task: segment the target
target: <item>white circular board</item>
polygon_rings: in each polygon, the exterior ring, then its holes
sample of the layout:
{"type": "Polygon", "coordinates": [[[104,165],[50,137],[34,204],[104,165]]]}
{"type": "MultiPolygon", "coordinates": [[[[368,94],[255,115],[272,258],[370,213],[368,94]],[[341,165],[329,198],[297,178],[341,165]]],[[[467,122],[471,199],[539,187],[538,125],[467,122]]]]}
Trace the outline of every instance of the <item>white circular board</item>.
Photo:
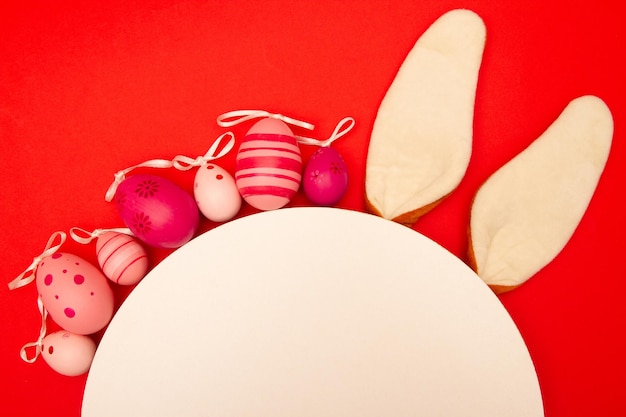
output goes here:
{"type": "Polygon", "coordinates": [[[483,417],[543,416],[542,400],[533,364],[516,326],[495,295],[464,263],[440,246],[410,228],[367,214],[331,208],[291,208],[256,214],[224,224],[192,240],[155,267],[131,293],[110,324],[100,344],[87,380],[83,403],[83,417],[109,416],[298,417],[401,417],[416,416],[483,417]]]}

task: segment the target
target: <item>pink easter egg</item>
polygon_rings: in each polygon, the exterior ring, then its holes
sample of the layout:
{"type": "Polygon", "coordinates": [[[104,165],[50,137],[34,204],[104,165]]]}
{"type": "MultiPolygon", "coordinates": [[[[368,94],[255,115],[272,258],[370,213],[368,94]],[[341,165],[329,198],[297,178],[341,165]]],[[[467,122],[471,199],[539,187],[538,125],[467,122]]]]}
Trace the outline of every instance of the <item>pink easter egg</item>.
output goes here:
{"type": "Polygon", "coordinates": [[[66,331],[81,335],[92,334],[104,328],[111,320],[114,309],[114,294],[106,278],[98,268],[87,261],[73,254],[57,252],[43,259],[36,271],[36,285],[44,307],[55,322],[66,331]]]}
{"type": "Polygon", "coordinates": [[[116,192],[115,199],[118,211],[123,221],[136,237],[150,245],[163,248],[177,248],[188,242],[194,236],[199,224],[199,211],[194,199],[184,190],[174,183],[164,178],[152,175],[141,175],[137,174],[130,177],[121,182],[116,192]]]}
{"type": "Polygon", "coordinates": [[[348,182],[348,173],[347,168],[343,159],[335,149],[328,147],[324,147],[317,150],[311,157],[306,165],[302,182],[304,191],[307,197],[313,202],[319,205],[330,206],[336,204],[343,196],[347,190],[348,182]]]}
{"type": "Polygon", "coordinates": [[[137,283],[146,275],[149,265],[147,253],[141,244],[127,234],[114,232],[106,232],[99,236],[96,242],[96,250],[98,262],[106,277],[117,284],[126,285],[132,285],[137,283]]]}
{"type": "Polygon", "coordinates": [[[89,370],[96,351],[96,343],[89,336],[74,334],[65,330],[61,330],[50,334],[45,337],[42,342],[42,355],[47,364],[54,370],[62,375],[71,376],[76,376],[84,374],[89,370]]]}
{"type": "Polygon", "coordinates": [[[289,202],[298,190],[301,181],[302,161],[299,146],[290,128],[282,121],[271,118],[265,118],[254,124],[243,139],[237,152],[235,178],[238,189],[245,201],[255,208],[266,211],[281,208],[289,202]]]}
{"type": "Polygon", "coordinates": [[[226,170],[214,164],[208,163],[200,167],[196,173],[194,184],[194,195],[198,206],[202,214],[208,219],[215,222],[223,222],[231,219],[240,211],[242,200],[234,179],[226,170]]]}

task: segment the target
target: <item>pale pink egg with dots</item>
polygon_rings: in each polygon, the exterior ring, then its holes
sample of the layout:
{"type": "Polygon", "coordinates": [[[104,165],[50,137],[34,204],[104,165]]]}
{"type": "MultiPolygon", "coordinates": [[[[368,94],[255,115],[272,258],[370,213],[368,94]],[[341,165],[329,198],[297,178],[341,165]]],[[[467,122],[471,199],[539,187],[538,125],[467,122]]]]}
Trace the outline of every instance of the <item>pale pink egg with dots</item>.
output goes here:
{"type": "Polygon", "coordinates": [[[55,322],[66,331],[81,335],[92,334],[104,328],[111,320],[114,309],[114,293],[103,273],[95,266],[78,256],[67,253],[58,252],[43,259],[36,271],[36,285],[44,307],[55,322]]]}
{"type": "Polygon", "coordinates": [[[263,211],[278,209],[289,203],[299,188],[302,176],[302,162],[301,153],[297,142],[290,128],[282,121],[272,118],[265,118],[254,124],[243,139],[237,152],[235,178],[238,189],[244,200],[253,207],[263,211]]]}
{"type": "Polygon", "coordinates": [[[49,334],[42,340],[42,356],[47,364],[54,370],[60,374],[67,376],[76,376],[84,374],[88,372],[96,352],[96,344],[92,338],[88,336],[76,334],[63,330],[49,334]]]}
{"type": "Polygon", "coordinates": [[[119,186],[115,195],[115,200],[119,214],[123,221],[136,237],[149,245],[162,248],[177,248],[188,242],[194,235],[199,225],[199,210],[193,197],[172,181],[158,176],[137,174],[125,179],[119,186]]]}
{"type": "Polygon", "coordinates": [[[194,184],[194,194],[196,201],[201,213],[208,219],[215,222],[223,222],[232,219],[240,210],[242,203],[242,199],[235,182],[234,178],[224,169],[214,164],[208,163],[202,165],[196,173],[194,184]]]}
{"type": "Polygon", "coordinates": [[[146,251],[142,245],[130,236],[124,233],[112,232],[106,232],[99,236],[96,242],[96,247],[97,259],[100,266],[106,277],[117,284],[124,285],[132,285],[138,283],[147,273],[149,266],[149,261],[146,251]]]}

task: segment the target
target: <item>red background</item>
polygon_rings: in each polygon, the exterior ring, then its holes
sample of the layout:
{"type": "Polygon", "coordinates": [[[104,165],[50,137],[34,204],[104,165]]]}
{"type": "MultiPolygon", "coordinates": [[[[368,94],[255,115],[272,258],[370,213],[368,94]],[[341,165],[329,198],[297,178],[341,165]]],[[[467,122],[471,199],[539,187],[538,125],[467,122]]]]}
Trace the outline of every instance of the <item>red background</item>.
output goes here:
{"type": "MultiPolygon", "coordinates": [[[[549,1],[531,8],[528,1],[418,0],[409,2],[313,1],[109,1],[97,6],[87,2],[34,2],[20,0],[0,5],[0,87],[1,275],[7,284],[39,255],[52,232],[77,226],[89,229],[123,226],[113,205],[102,198],[116,171],[149,159],[202,155],[223,130],[214,123],[218,114],[235,109],[262,109],[303,119],[317,125],[312,137],[327,138],[340,118],[351,115],[358,123],[351,133],[333,144],[349,165],[351,185],[339,207],[363,211],[365,158],[376,111],[400,64],[423,31],[446,10],[469,7],[483,17],[488,32],[476,99],[474,150],[468,171],[457,191],[413,227],[465,260],[467,223],[471,199],[480,183],[537,137],[573,98],[586,94],[599,95],[613,111],[615,128],[612,152],[594,197],[573,238],[557,258],[522,287],[499,297],[524,336],[536,367],[548,417],[626,415],[622,398],[626,365],[623,331],[626,314],[623,252],[626,223],[619,198],[624,180],[626,103],[624,14],[613,1],[549,1]]],[[[78,417],[86,377],[60,377],[41,359],[30,365],[19,360],[20,346],[37,338],[40,320],[36,305],[36,291],[33,285],[13,291],[0,284],[0,415],[78,417]]],[[[194,172],[157,171],[190,191],[194,172]]],[[[95,263],[95,248],[68,241],[63,248],[95,263]]],[[[218,162],[232,173],[235,151],[218,162]]],[[[154,265],[170,252],[149,249],[154,265]]],[[[116,287],[118,305],[132,288],[116,287]]],[[[303,195],[298,195],[291,205],[311,205],[303,195]]],[[[241,136],[250,125],[233,128],[241,136]]],[[[204,220],[202,232],[216,226],[204,220]]],[[[315,149],[303,148],[305,159],[315,149]]],[[[240,215],[255,213],[249,206],[240,215]]]]}

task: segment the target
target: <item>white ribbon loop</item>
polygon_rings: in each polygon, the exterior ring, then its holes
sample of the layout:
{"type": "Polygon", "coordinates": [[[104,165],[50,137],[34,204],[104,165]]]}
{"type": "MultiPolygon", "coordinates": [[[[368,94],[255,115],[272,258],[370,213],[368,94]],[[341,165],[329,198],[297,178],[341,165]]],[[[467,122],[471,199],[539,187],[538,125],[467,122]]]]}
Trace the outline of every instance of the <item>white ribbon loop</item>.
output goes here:
{"type": "Polygon", "coordinates": [[[302,144],[309,145],[314,145],[322,147],[330,146],[334,141],[340,138],[349,132],[353,128],[355,124],[355,120],[351,117],[346,117],[338,123],[333,132],[329,138],[325,140],[319,140],[311,138],[300,136],[296,136],[297,141],[302,144]]]}
{"type": "Polygon", "coordinates": [[[32,282],[35,278],[35,273],[36,269],[43,259],[57,252],[66,240],[67,234],[61,231],[57,231],[51,235],[43,251],[39,256],[35,257],[29,267],[8,284],[9,289],[12,290],[25,286],[32,282]],[[55,244],[58,239],[59,243],[55,244]]]}
{"type": "Polygon", "coordinates": [[[96,229],[90,232],[84,229],[77,227],[71,228],[69,233],[73,240],[81,244],[88,244],[95,239],[107,232],[113,232],[126,234],[131,236],[135,236],[129,228],[118,228],[100,229],[96,229]]]}
{"type": "Polygon", "coordinates": [[[126,178],[126,174],[130,172],[135,169],[143,167],[148,168],[168,168],[172,166],[172,162],[168,160],[158,159],[153,159],[155,160],[150,160],[125,169],[121,170],[114,174],[114,181],[111,185],[107,191],[105,195],[105,201],[110,202],[114,197],[118,187],[126,178]]]}
{"type": "Polygon", "coordinates": [[[126,178],[126,174],[137,168],[175,168],[181,171],[186,171],[194,167],[198,167],[207,162],[213,160],[220,158],[228,153],[234,147],[235,139],[233,132],[225,132],[216,139],[205,155],[196,158],[192,158],[182,155],[177,155],[171,160],[159,159],[149,160],[144,162],[119,171],[114,174],[114,181],[108,189],[105,195],[105,201],[109,202],[113,200],[118,187],[126,178]],[[223,138],[229,137],[228,143],[223,147],[221,151],[217,152],[223,138]]]}
{"type": "Polygon", "coordinates": [[[199,167],[208,162],[222,157],[229,153],[233,149],[235,142],[235,138],[233,133],[229,131],[223,134],[217,138],[205,154],[194,159],[180,155],[176,156],[172,161],[172,166],[178,170],[185,171],[195,167],[199,167]],[[228,136],[230,137],[228,142],[224,146],[221,151],[218,152],[222,139],[228,136]]]}
{"type": "Polygon", "coordinates": [[[34,363],[42,352],[42,348],[43,340],[46,336],[47,328],[46,320],[48,315],[47,311],[44,307],[42,302],[41,297],[38,297],[38,307],[42,320],[40,329],[40,333],[38,338],[35,342],[31,342],[26,344],[21,348],[20,352],[20,356],[22,360],[28,363],[34,363]],[[34,357],[30,358],[28,356],[28,350],[31,348],[35,348],[35,353],[34,357]]]}
{"type": "Polygon", "coordinates": [[[221,127],[231,127],[244,122],[259,118],[272,118],[280,120],[288,124],[310,130],[314,130],[314,125],[310,123],[288,117],[281,114],[272,113],[262,110],[235,110],[223,114],[217,117],[217,124],[221,127]]]}

